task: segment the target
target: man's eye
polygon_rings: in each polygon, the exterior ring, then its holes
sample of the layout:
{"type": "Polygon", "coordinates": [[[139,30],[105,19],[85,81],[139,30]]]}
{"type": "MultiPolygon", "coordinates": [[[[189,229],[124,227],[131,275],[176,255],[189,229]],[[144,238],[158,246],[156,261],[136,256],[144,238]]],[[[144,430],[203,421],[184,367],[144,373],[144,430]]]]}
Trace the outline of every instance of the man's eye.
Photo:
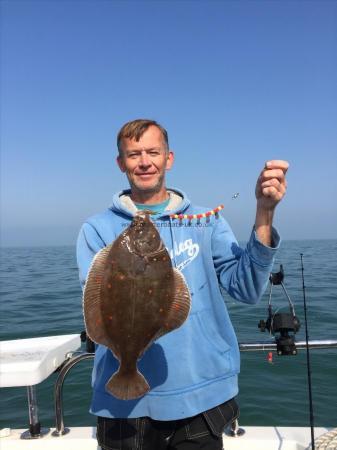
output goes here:
{"type": "Polygon", "coordinates": [[[159,155],[159,152],[157,151],[151,151],[150,154],[151,156],[155,156],[159,155]]]}

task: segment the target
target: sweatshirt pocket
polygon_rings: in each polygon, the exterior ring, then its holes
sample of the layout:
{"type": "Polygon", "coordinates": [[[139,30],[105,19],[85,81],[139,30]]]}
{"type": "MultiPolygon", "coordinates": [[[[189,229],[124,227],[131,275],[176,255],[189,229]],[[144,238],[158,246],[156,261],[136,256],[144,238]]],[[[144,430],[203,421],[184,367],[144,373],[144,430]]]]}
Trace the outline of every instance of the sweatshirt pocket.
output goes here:
{"type": "Polygon", "coordinates": [[[224,339],[209,313],[210,312],[203,310],[205,311],[200,311],[194,315],[193,319],[195,322],[195,329],[199,331],[194,336],[194,369],[198,375],[200,381],[213,380],[217,378],[222,378],[231,376],[234,372],[234,368],[233,355],[231,351],[231,348],[227,341],[224,339]]]}
{"type": "Polygon", "coordinates": [[[219,332],[216,328],[215,324],[214,324],[209,320],[207,312],[203,311],[199,311],[201,312],[196,313],[196,319],[198,323],[199,328],[204,337],[208,342],[210,346],[210,350],[216,351],[220,354],[224,354],[230,350],[230,346],[223,338],[219,332]]]}

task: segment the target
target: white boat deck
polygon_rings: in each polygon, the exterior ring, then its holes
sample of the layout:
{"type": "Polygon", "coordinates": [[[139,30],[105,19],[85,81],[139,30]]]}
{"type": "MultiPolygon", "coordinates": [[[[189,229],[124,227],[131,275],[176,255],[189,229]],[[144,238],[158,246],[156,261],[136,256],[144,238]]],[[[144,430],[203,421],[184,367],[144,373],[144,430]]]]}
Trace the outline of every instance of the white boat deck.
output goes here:
{"type": "MultiPolygon", "coordinates": [[[[243,436],[235,438],[224,436],[224,450],[259,450],[263,449],[270,450],[306,450],[311,448],[310,441],[310,428],[292,427],[257,427],[243,426],[246,432],[243,436]]],[[[75,427],[67,434],[60,437],[53,437],[51,434],[53,430],[47,435],[40,439],[26,440],[20,439],[21,434],[26,430],[11,430],[9,436],[0,438],[0,450],[55,450],[59,449],[66,450],[100,450],[95,437],[96,431],[95,427],[75,427]]],[[[327,432],[328,428],[315,428],[315,438],[327,432]]]]}

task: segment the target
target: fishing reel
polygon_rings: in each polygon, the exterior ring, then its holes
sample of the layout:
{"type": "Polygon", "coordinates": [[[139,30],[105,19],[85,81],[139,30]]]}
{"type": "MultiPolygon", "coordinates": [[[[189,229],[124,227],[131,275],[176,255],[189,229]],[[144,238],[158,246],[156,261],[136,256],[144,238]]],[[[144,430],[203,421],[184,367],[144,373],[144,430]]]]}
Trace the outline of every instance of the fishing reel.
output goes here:
{"type": "Polygon", "coordinates": [[[295,313],[294,306],[287,292],[283,283],[284,277],[283,265],[280,265],[280,271],[275,273],[271,273],[269,278],[270,284],[270,289],[268,307],[268,317],[266,321],[260,320],[258,326],[261,332],[269,331],[269,333],[275,336],[275,340],[277,347],[277,355],[296,355],[297,351],[295,343],[295,334],[300,330],[300,322],[295,313]],[[290,313],[279,312],[273,313],[271,300],[272,296],[272,290],[274,285],[281,285],[289,303],[290,313]]]}

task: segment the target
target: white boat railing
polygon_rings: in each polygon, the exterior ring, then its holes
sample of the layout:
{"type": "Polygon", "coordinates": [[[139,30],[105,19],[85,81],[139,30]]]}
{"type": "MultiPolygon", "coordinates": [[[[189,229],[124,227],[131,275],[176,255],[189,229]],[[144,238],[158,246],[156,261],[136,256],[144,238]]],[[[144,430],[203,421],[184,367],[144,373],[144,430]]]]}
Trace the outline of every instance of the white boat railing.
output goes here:
{"type": "MultiPolygon", "coordinates": [[[[271,351],[277,349],[277,344],[273,341],[268,342],[264,341],[259,342],[245,343],[239,343],[239,348],[241,352],[258,351],[267,351],[267,350],[271,351]]],[[[309,349],[320,349],[337,348],[337,340],[310,340],[309,343],[309,349]]],[[[297,350],[303,350],[307,348],[306,341],[297,341],[295,343],[297,350]]]]}
{"type": "Polygon", "coordinates": [[[68,433],[70,430],[64,426],[63,409],[63,396],[62,394],[64,381],[66,376],[71,369],[77,364],[81,361],[94,358],[94,353],[83,352],[79,352],[78,354],[71,356],[69,360],[65,362],[65,363],[62,367],[55,383],[54,393],[55,407],[55,417],[56,423],[54,432],[51,434],[55,437],[58,437],[68,433]]]}

